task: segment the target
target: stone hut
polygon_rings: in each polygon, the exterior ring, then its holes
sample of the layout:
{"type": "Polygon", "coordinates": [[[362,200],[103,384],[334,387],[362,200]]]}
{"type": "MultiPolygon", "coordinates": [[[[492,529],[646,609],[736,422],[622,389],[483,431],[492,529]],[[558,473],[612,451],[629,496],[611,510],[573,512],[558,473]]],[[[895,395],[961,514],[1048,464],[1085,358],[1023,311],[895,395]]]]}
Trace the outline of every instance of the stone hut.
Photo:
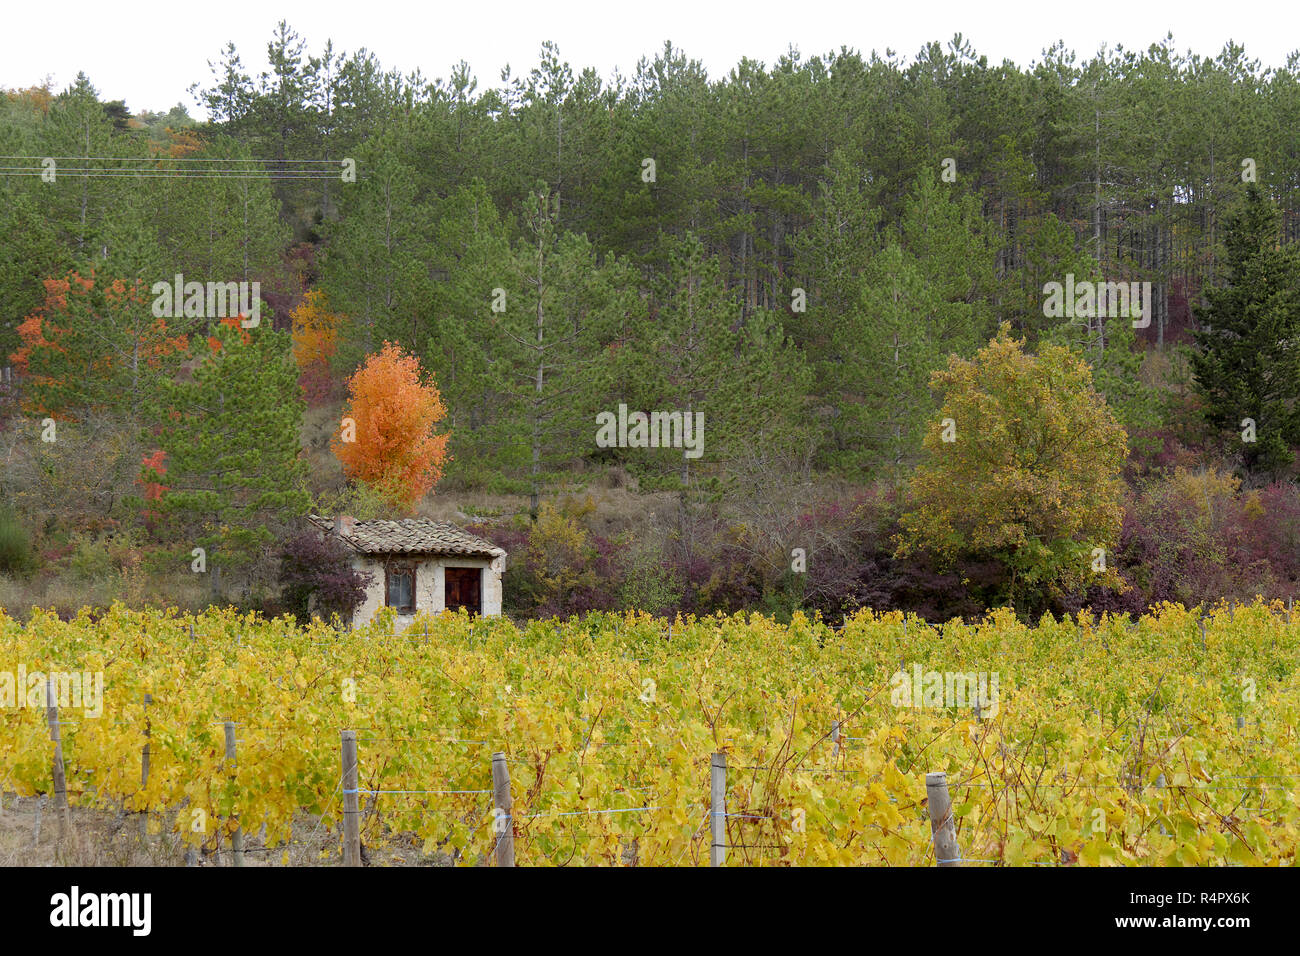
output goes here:
{"type": "Polygon", "coordinates": [[[398,630],[409,624],[415,613],[433,613],[464,608],[472,614],[491,616],[501,614],[505,550],[450,524],[422,518],[394,520],[356,520],[348,516],[328,517],[309,515],[308,520],[325,533],[337,536],[353,553],[352,567],[372,575],[365,599],[353,615],[352,626],[365,625],[382,607],[393,607],[398,616],[398,630]]]}

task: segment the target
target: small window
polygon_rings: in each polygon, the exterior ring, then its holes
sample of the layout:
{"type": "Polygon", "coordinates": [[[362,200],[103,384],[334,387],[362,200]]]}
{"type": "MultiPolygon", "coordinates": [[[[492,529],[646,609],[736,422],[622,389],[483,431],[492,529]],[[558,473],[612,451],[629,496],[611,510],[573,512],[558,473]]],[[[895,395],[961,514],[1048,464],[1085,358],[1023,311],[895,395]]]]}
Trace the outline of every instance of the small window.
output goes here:
{"type": "Polygon", "coordinates": [[[415,612],[414,568],[407,566],[389,566],[387,574],[387,605],[395,609],[398,613],[409,614],[415,612]]]}

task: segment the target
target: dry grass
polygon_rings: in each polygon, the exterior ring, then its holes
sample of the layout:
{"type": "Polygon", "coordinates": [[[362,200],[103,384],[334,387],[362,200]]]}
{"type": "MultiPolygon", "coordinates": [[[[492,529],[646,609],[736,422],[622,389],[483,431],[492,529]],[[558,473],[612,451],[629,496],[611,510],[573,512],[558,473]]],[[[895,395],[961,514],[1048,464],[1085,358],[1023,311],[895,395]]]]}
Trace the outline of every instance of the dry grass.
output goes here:
{"type": "MultiPolygon", "coordinates": [[[[542,498],[563,509],[588,510],[582,521],[596,533],[611,538],[627,531],[641,531],[648,527],[660,527],[674,520],[678,509],[677,495],[671,492],[643,493],[624,487],[589,487],[571,489],[542,498]]],[[[453,494],[428,496],[418,509],[421,516],[462,525],[485,521],[490,523],[529,513],[529,498],[522,495],[499,495],[482,492],[465,492],[453,494]]]]}
{"type": "MultiPolygon", "coordinates": [[[[123,810],[72,807],[66,832],[60,839],[58,818],[44,797],[21,798],[5,793],[0,818],[0,867],[29,866],[128,867],[186,866],[186,848],[174,829],[177,814],[174,810],[150,814],[150,831],[147,836],[141,834],[141,815],[123,810]]],[[[318,819],[304,815],[294,823],[291,844],[287,847],[266,847],[258,833],[245,834],[245,866],[331,866],[342,862],[338,830],[319,824],[318,819]]],[[[382,849],[363,848],[366,864],[382,866],[450,866],[453,860],[445,853],[424,854],[413,834],[390,835],[382,849]]],[[[190,854],[194,866],[233,866],[231,848],[224,840],[219,846],[190,854]]]]}
{"type": "Polygon", "coordinates": [[[174,607],[197,611],[207,606],[212,598],[206,581],[195,575],[165,575],[154,578],[138,570],[87,581],[75,579],[71,574],[39,574],[29,579],[17,579],[0,575],[0,611],[21,620],[26,618],[33,607],[50,608],[65,615],[75,615],[82,607],[107,608],[117,599],[133,607],[153,606],[174,607]]]}

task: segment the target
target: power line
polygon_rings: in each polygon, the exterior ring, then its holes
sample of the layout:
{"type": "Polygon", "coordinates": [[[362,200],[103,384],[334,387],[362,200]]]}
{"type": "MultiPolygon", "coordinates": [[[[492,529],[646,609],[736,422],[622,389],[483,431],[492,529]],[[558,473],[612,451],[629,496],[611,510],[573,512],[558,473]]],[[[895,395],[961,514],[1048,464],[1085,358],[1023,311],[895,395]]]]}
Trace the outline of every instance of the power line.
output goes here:
{"type": "MultiPolygon", "coordinates": [[[[56,175],[84,178],[130,178],[209,179],[217,178],[283,181],[299,180],[328,182],[333,181],[344,181],[339,174],[301,173],[289,172],[249,173],[245,171],[212,171],[174,172],[135,170],[63,170],[53,170],[56,175]]],[[[0,169],[4,176],[25,176],[40,177],[46,174],[45,170],[28,169],[24,170],[0,169]]]]}
{"type": "Polygon", "coordinates": [[[317,160],[305,159],[277,159],[202,157],[121,157],[77,156],[52,156],[6,155],[0,154],[0,159],[11,160],[31,160],[37,162],[47,160],[69,160],[115,162],[156,162],[160,163],[171,162],[181,163],[200,162],[272,163],[277,164],[340,164],[342,160],[321,159],[317,160]]]}

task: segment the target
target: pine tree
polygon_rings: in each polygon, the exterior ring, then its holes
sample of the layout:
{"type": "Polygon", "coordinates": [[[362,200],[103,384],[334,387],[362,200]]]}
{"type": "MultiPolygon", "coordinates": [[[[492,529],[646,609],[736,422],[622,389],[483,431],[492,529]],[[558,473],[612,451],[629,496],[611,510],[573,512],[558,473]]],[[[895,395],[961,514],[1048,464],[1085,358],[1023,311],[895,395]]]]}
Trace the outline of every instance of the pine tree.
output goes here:
{"type": "Polygon", "coordinates": [[[835,150],[822,172],[809,226],[791,239],[795,283],[806,295],[803,312],[791,309],[785,321],[788,336],[798,347],[821,386],[815,398],[817,420],[825,423],[817,455],[818,465],[854,468],[860,456],[865,431],[862,412],[856,402],[846,402],[865,350],[861,338],[860,309],[865,271],[879,247],[878,228],[879,213],[870,203],[865,186],[866,173],[842,150],[835,150]]]}
{"type": "Polygon", "coordinates": [[[960,186],[942,183],[933,170],[923,170],[917,177],[906,200],[897,232],[898,243],[914,258],[922,275],[946,304],[941,311],[945,335],[957,337],[952,340],[953,350],[971,350],[992,333],[996,309],[1001,297],[1001,290],[995,267],[999,239],[992,225],[981,215],[979,198],[960,191],[960,186]]]}
{"type": "Polygon", "coordinates": [[[1276,208],[1255,183],[1247,186],[1244,202],[1226,222],[1224,284],[1205,291],[1209,305],[1201,317],[1202,328],[1195,335],[1197,350],[1192,359],[1195,382],[1204,403],[1205,420],[1224,437],[1234,432],[1243,436],[1243,462],[1247,473],[1276,472],[1295,460],[1290,446],[1300,439],[1300,247],[1279,244],[1279,218],[1276,208]]]}
{"type": "Polygon", "coordinates": [[[163,485],[162,497],[153,505],[159,516],[155,531],[174,549],[174,560],[189,562],[192,548],[203,547],[208,571],[244,569],[267,553],[267,549],[311,503],[306,486],[306,464],[300,453],[298,435],[304,410],[288,333],[272,331],[265,323],[253,329],[239,329],[237,320],[223,320],[203,346],[207,352],[188,379],[165,381],[153,412],[154,426],[144,431],[143,442],[160,451],[163,471],[145,467],[142,479],[163,485]]]}
{"type": "Polygon", "coordinates": [[[0,245],[0,364],[8,365],[8,356],[21,345],[17,329],[24,318],[34,313],[45,300],[44,279],[66,273],[70,258],[66,250],[60,247],[54,226],[41,212],[39,203],[27,183],[0,183],[0,235],[6,238],[0,245]]]}
{"type": "MultiPolygon", "coordinates": [[[[273,194],[271,182],[258,165],[244,162],[252,157],[249,149],[224,136],[203,151],[201,157],[219,162],[194,164],[201,168],[205,166],[238,168],[244,171],[236,175],[192,175],[160,180],[153,203],[157,211],[159,238],[169,270],[155,278],[166,280],[179,272],[190,282],[264,281],[276,271],[291,234],[280,218],[280,205],[273,194]]],[[[179,172],[186,167],[164,163],[179,172]]]]}
{"type": "Polygon", "coordinates": [[[29,375],[28,398],[34,409],[64,417],[79,418],[89,411],[107,412],[132,426],[139,425],[143,411],[163,377],[175,370],[187,345],[186,337],[176,330],[174,321],[153,316],[151,290],[137,278],[83,276],[73,270],[65,278],[48,280],[46,306],[31,315],[18,327],[23,346],[12,356],[29,375]]]}
{"type": "Polygon", "coordinates": [[[543,480],[557,468],[592,450],[591,431],[597,404],[608,389],[608,344],[631,306],[631,288],[620,265],[612,261],[598,264],[594,248],[585,236],[558,231],[558,204],[544,183],[525,201],[525,234],[495,270],[501,284],[482,291],[484,305],[497,298],[494,288],[504,291],[503,311],[490,311],[489,373],[496,393],[516,427],[505,433],[502,454],[517,461],[522,456],[535,518],[543,480]]]}
{"type": "Polygon", "coordinates": [[[856,296],[834,327],[832,351],[838,360],[827,367],[823,379],[840,401],[833,425],[839,466],[850,472],[877,474],[883,470],[898,481],[919,456],[923,431],[934,404],[929,385],[930,373],[942,367],[948,354],[970,355],[984,338],[991,321],[999,288],[993,269],[996,243],[972,196],[953,195],[954,186],[942,184],[935,175],[922,173],[905,201],[902,220],[883,249],[871,256],[856,279],[856,296]]]}
{"type": "Polygon", "coordinates": [[[930,373],[941,366],[948,352],[965,352],[972,343],[969,305],[945,303],[939,290],[924,277],[920,263],[892,242],[871,261],[860,289],[860,298],[852,318],[841,327],[846,339],[839,344],[849,359],[841,368],[839,378],[845,391],[857,399],[843,406],[844,429],[852,429],[857,440],[850,446],[846,465],[889,474],[897,482],[919,454],[922,435],[934,406],[929,387],[930,373]]]}
{"type": "Polygon", "coordinates": [[[830,348],[835,325],[857,305],[860,276],[879,245],[877,233],[879,212],[871,206],[864,188],[865,172],[842,150],[835,150],[821,175],[809,225],[791,240],[794,276],[807,295],[806,312],[791,311],[787,320],[788,335],[805,351],[814,368],[820,370],[824,363],[839,361],[830,348]]]}
{"type": "Polygon", "coordinates": [[[329,242],[322,264],[323,286],[337,309],[351,317],[352,334],[339,342],[340,361],[349,368],[390,340],[413,352],[422,345],[429,332],[426,316],[431,283],[428,264],[428,223],[433,219],[427,206],[418,199],[417,174],[400,160],[394,142],[374,142],[357,163],[367,174],[341,194],[342,216],[328,226],[329,242]]]}
{"type": "Polygon", "coordinates": [[[489,367],[498,331],[492,319],[490,290],[501,286],[501,263],[511,258],[506,231],[481,179],[476,181],[433,203],[430,256],[434,278],[425,312],[430,330],[420,343],[422,364],[435,378],[448,410],[447,425],[451,432],[452,468],[463,476],[486,479],[499,472],[492,466],[501,464],[497,454],[508,439],[507,430],[516,425],[502,413],[489,367]]]}
{"type": "Polygon", "coordinates": [[[74,84],[54,98],[38,139],[39,156],[57,157],[57,180],[38,193],[45,211],[76,259],[84,263],[104,256],[107,246],[106,229],[125,207],[147,202],[150,183],[110,173],[121,167],[120,158],[146,159],[146,141],[115,126],[86,75],[79,73],[74,84]]]}
{"type": "Polygon", "coordinates": [[[728,463],[757,449],[801,450],[807,441],[804,402],[812,378],[799,352],[786,341],[779,317],[768,309],[756,310],[742,325],[739,304],[725,286],[717,258],[708,255],[701,239],[689,232],[683,240],[663,238],[668,267],[657,283],[653,318],[634,329],[616,353],[615,372],[619,399],[638,412],[656,410],[703,416],[704,438],[701,448],[650,452],[673,461],[681,487],[689,486],[699,464],[726,473],[728,463]]]}

